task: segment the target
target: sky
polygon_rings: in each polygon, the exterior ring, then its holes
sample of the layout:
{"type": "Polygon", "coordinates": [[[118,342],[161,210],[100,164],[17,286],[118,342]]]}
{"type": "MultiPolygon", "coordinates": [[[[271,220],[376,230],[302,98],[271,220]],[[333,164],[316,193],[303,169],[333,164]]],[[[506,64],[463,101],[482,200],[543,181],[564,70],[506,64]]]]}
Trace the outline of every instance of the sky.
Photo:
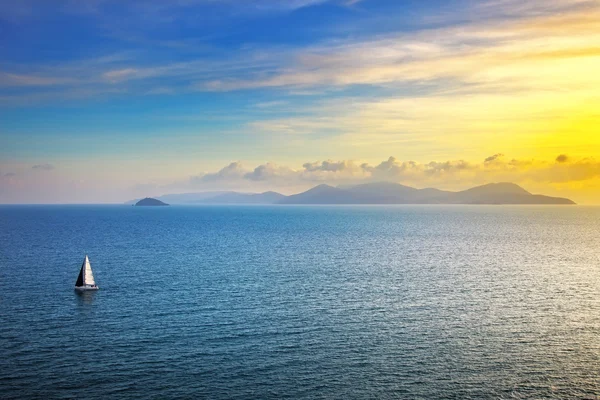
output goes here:
{"type": "Polygon", "coordinates": [[[458,190],[493,182],[515,182],[531,192],[570,198],[581,204],[600,204],[600,0],[413,0],[409,1],[353,0],[23,0],[16,2],[0,2],[0,203],[103,203],[164,194],[218,190],[298,192],[320,184],[347,185],[376,181],[391,181],[413,186],[458,190]]]}

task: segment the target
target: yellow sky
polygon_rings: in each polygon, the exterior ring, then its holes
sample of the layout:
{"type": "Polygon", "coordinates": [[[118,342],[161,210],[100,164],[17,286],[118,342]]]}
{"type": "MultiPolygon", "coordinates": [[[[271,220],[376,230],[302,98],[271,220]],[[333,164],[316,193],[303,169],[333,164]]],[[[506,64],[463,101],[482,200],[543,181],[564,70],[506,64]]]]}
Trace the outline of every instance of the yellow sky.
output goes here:
{"type": "MultiPolygon", "coordinates": [[[[127,140],[127,135],[102,132],[101,140],[81,138],[80,148],[107,147],[95,155],[77,158],[77,154],[38,161],[52,163],[54,168],[31,170],[31,164],[22,160],[0,163],[5,194],[17,187],[40,187],[51,181],[55,185],[84,187],[115,186],[110,198],[130,197],[136,187],[155,187],[158,192],[214,189],[277,190],[288,192],[305,189],[317,183],[345,184],[377,179],[390,180],[421,187],[460,189],[495,181],[512,181],[536,192],[569,197],[581,203],[600,203],[600,3],[588,0],[554,0],[540,1],[492,0],[478,3],[465,16],[466,22],[372,36],[330,40],[293,48],[276,46],[255,52],[239,50],[217,64],[228,71],[245,71],[237,77],[221,76],[217,79],[196,79],[186,90],[205,96],[269,93],[255,103],[252,113],[247,110],[241,126],[230,125],[204,133],[206,121],[224,123],[235,120],[237,109],[197,119],[199,123],[136,142],[127,140]],[[259,181],[243,177],[258,167],[263,175],[259,181]],[[216,179],[190,181],[207,174],[216,179]],[[308,172],[304,164],[321,165],[308,172]],[[235,161],[235,168],[225,169],[235,161]]],[[[168,78],[191,75],[203,67],[202,59],[187,63],[167,63],[150,68],[128,64],[97,71],[89,80],[114,88],[148,79],[166,82],[168,78]]],[[[38,141],[38,147],[51,146],[57,139],[49,134],[38,141]]],[[[40,84],[39,80],[20,75],[19,81],[31,85],[40,84]]],[[[79,136],[60,135],[67,145],[78,142],[79,136]]],[[[176,89],[161,87],[161,96],[171,96],[176,89]]],[[[210,78],[219,72],[209,68],[210,78]]],[[[65,81],[58,78],[44,83],[65,81]]]]}

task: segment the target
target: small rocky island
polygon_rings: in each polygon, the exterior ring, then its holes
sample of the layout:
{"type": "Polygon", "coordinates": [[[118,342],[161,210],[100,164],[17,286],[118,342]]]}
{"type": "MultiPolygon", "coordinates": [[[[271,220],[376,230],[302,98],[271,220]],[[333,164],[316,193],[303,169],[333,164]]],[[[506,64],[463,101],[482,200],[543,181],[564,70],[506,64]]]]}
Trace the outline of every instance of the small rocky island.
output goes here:
{"type": "Polygon", "coordinates": [[[135,206],[167,206],[170,205],[159,200],[152,198],[145,198],[135,203],[135,206]]]}

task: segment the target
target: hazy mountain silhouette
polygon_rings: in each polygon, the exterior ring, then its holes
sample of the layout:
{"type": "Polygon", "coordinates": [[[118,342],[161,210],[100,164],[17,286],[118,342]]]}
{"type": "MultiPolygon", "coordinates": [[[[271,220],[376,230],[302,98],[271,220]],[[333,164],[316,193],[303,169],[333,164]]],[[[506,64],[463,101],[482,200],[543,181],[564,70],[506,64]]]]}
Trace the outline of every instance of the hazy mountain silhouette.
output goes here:
{"type": "Polygon", "coordinates": [[[445,191],[431,188],[423,189],[418,189],[390,182],[381,182],[377,183],[370,183],[342,189],[326,185],[321,185],[302,193],[286,197],[278,203],[283,204],[575,204],[572,200],[532,194],[519,186],[511,183],[497,183],[485,185],[458,192],[445,191]]]}
{"type": "Polygon", "coordinates": [[[273,191],[268,192],[260,193],[246,193],[230,192],[200,200],[195,201],[194,204],[275,204],[287,196],[273,191]]]}
{"type": "Polygon", "coordinates": [[[449,192],[431,188],[425,189],[418,189],[396,183],[388,182],[378,182],[359,185],[348,189],[354,196],[359,195],[369,202],[376,204],[394,204],[421,203],[425,202],[432,203],[443,202],[446,197],[451,196],[452,192],[449,192]]]}
{"type": "Polygon", "coordinates": [[[433,188],[419,189],[391,182],[376,182],[363,184],[350,187],[335,187],[323,184],[298,194],[287,196],[275,192],[255,193],[223,192],[205,192],[163,195],[155,198],[172,204],[281,204],[575,204],[572,200],[532,194],[516,184],[510,183],[493,183],[458,192],[446,191],[433,188]]]}
{"type": "Polygon", "coordinates": [[[481,186],[455,193],[454,198],[456,202],[464,204],[574,204],[571,200],[544,196],[540,195],[534,195],[517,185],[512,183],[495,183],[481,186]]]}
{"type": "Polygon", "coordinates": [[[279,204],[356,204],[361,203],[367,198],[359,194],[355,194],[346,189],[338,188],[323,184],[298,194],[288,196],[279,201],[279,204]]]}
{"type": "MultiPolygon", "coordinates": [[[[171,204],[193,204],[199,201],[224,194],[230,193],[234,193],[236,192],[220,191],[212,191],[208,192],[197,192],[191,193],[169,194],[158,196],[153,197],[162,201],[167,202],[171,204]]],[[[125,202],[125,204],[134,204],[140,199],[136,199],[125,202]]]]}
{"type": "MultiPolygon", "coordinates": [[[[173,204],[183,205],[200,204],[275,204],[286,196],[276,192],[254,193],[244,193],[229,191],[212,191],[210,192],[185,193],[177,194],[169,194],[155,197],[156,199],[173,204]]],[[[138,200],[127,201],[125,204],[135,204],[138,200]]]]}

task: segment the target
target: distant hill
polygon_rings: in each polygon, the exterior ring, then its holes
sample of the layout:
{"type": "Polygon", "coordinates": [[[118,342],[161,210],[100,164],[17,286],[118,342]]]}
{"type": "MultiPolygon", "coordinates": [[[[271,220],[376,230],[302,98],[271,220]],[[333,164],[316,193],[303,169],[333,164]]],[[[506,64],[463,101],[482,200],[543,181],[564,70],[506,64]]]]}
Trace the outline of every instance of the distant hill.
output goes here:
{"type": "Polygon", "coordinates": [[[279,201],[279,204],[355,204],[361,202],[360,196],[355,196],[347,190],[342,189],[323,184],[304,192],[294,195],[287,196],[279,201]]]}
{"type": "Polygon", "coordinates": [[[223,194],[205,199],[200,200],[193,202],[196,204],[237,204],[241,205],[246,204],[274,204],[286,197],[286,196],[279,193],[270,191],[271,192],[257,193],[242,193],[232,192],[223,194]]]}
{"type": "Polygon", "coordinates": [[[396,183],[386,182],[378,182],[374,183],[369,183],[356,186],[347,189],[354,197],[361,195],[366,202],[376,204],[396,204],[400,203],[407,204],[432,203],[445,202],[444,199],[451,196],[452,192],[444,191],[437,189],[430,188],[426,189],[418,189],[396,183]]]}
{"type": "MultiPolygon", "coordinates": [[[[347,187],[335,187],[323,184],[298,194],[287,196],[274,192],[255,193],[225,192],[204,192],[162,195],[150,200],[156,200],[173,204],[204,205],[210,205],[293,204],[576,204],[568,199],[551,197],[533,194],[513,183],[493,183],[457,192],[440,190],[433,188],[418,189],[400,184],[388,182],[376,182],[347,187]]],[[[127,202],[133,203],[138,201],[127,202]]]]}
{"type": "Polygon", "coordinates": [[[135,206],[167,206],[170,205],[159,200],[152,198],[145,198],[135,203],[135,206]]]}
{"type": "Polygon", "coordinates": [[[540,195],[534,195],[517,185],[512,183],[495,183],[481,186],[455,193],[452,197],[452,202],[463,204],[576,204],[568,199],[551,197],[540,195]]]}
{"type": "Polygon", "coordinates": [[[564,198],[558,198],[532,194],[514,183],[497,183],[485,185],[458,192],[445,191],[431,188],[423,189],[418,189],[390,182],[380,182],[378,183],[370,183],[342,189],[326,185],[320,185],[305,192],[283,198],[279,203],[284,204],[576,204],[572,201],[564,198]]]}
{"type": "MultiPolygon", "coordinates": [[[[170,194],[154,197],[158,200],[172,204],[186,205],[217,204],[237,204],[241,205],[246,204],[275,204],[286,196],[276,192],[252,193],[244,193],[229,191],[213,191],[211,192],[183,193],[181,194],[170,194]]],[[[138,199],[126,202],[125,204],[136,204],[138,199]]]]}
{"type": "MultiPolygon", "coordinates": [[[[209,198],[217,196],[228,193],[233,193],[235,192],[219,191],[215,191],[213,192],[202,192],[192,193],[170,194],[163,195],[159,196],[155,196],[154,198],[170,204],[192,204],[199,201],[209,198]]],[[[137,203],[141,199],[135,199],[127,202],[124,204],[133,204],[137,203]]]]}

